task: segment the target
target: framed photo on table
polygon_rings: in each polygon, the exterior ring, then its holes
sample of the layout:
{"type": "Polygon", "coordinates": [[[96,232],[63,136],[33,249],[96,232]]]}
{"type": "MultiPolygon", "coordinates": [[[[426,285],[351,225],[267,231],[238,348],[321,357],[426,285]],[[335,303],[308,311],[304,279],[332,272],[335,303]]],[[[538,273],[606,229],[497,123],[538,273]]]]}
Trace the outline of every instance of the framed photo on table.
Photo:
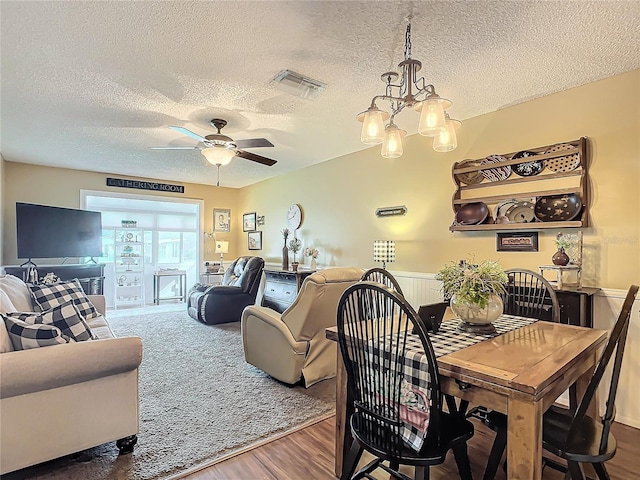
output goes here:
{"type": "Polygon", "coordinates": [[[214,209],[213,212],[214,227],[214,231],[221,232],[230,232],[230,209],[214,209]]]}
{"type": "Polygon", "coordinates": [[[248,233],[248,250],[262,250],[262,231],[253,231],[248,233]]]}
{"type": "Polygon", "coordinates": [[[538,252],[538,232],[509,232],[507,233],[497,233],[496,244],[497,251],[538,252]]]}
{"type": "Polygon", "coordinates": [[[251,212],[253,213],[247,213],[243,214],[243,232],[248,232],[255,231],[256,229],[256,212],[251,212]]]}

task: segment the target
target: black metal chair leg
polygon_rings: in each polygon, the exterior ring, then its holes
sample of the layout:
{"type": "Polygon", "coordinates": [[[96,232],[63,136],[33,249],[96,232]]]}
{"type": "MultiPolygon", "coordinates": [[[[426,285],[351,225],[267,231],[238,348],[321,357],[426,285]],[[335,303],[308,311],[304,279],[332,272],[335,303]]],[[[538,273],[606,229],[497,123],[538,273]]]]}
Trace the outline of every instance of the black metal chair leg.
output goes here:
{"type": "Polygon", "coordinates": [[[483,478],[483,480],[492,480],[495,476],[507,444],[507,431],[500,429],[498,429],[489,457],[483,478]]]}
{"type": "Polygon", "coordinates": [[[585,478],[581,468],[578,462],[568,461],[568,469],[572,480],[585,480],[585,478]]]}
{"type": "Polygon", "coordinates": [[[599,480],[610,480],[609,474],[608,473],[605,467],[604,463],[594,463],[593,466],[595,471],[598,476],[599,480]]]}
{"type": "Polygon", "coordinates": [[[468,455],[467,442],[459,442],[452,447],[453,452],[454,456],[461,480],[473,480],[471,468],[469,459],[468,455]]]}
{"type": "Polygon", "coordinates": [[[415,470],[414,480],[429,480],[430,476],[430,471],[429,467],[421,466],[417,466],[416,465],[415,470]]]}
{"type": "Polygon", "coordinates": [[[467,400],[460,400],[459,407],[458,405],[458,410],[461,416],[466,416],[469,403],[467,400]]]}
{"type": "Polygon", "coordinates": [[[343,461],[342,472],[340,480],[349,480],[353,475],[363,452],[363,448],[354,440],[349,450],[347,457],[343,461]]]}

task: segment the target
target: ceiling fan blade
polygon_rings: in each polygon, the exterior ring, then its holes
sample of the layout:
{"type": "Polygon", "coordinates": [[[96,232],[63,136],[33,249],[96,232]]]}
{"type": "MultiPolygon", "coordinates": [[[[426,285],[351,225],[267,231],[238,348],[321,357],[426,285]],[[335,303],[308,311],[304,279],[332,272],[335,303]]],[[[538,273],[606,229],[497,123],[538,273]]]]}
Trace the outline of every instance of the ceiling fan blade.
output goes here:
{"type": "Polygon", "coordinates": [[[170,128],[176,131],[185,135],[191,136],[191,137],[203,142],[205,141],[205,138],[183,127],[175,126],[170,126],[170,128]]]}
{"type": "Polygon", "coordinates": [[[249,152],[242,150],[236,150],[236,156],[256,162],[264,165],[271,166],[278,162],[277,161],[249,152]]]}
{"type": "Polygon", "coordinates": [[[199,149],[199,147],[194,146],[192,147],[149,147],[150,149],[167,150],[190,150],[199,149]]]}
{"type": "Polygon", "coordinates": [[[264,138],[257,138],[253,139],[249,139],[239,140],[234,141],[234,142],[238,148],[243,148],[266,147],[274,147],[274,145],[268,140],[264,138]]]}

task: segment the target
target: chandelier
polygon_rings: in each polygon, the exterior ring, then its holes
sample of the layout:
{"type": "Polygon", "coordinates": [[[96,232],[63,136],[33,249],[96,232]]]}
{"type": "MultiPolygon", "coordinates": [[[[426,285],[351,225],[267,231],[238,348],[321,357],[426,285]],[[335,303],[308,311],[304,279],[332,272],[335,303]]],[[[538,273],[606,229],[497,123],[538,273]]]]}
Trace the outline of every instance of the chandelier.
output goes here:
{"type": "Polygon", "coordinates": [[[417,78],[417,72],[422,68],[422,62],[411,58],[411,22],[409,17],[405,38],[404,60],[398,64],[401,75],[394,71],[383,73],[380,78],[386,85],[385,94],[374,96],[368,109],[357,116],[358,121],[362,122],[361,141],[367,145],[382,144],[381,155],[386,158],[396,158],[401,156],[403,152],[402,139],[407,133],[394,123],[394,117],[406,107],[411,107],[420,112],[418,131],[421,135],[432,137],[434,151],[443,152],[454,150],[457,146],[456,130],[462,122],[450,118],[446,110],[452,105],[451,101],[441,97],[437,94],[433,85],[426,83],[424,77],[417,78]],[[391,113],[379,109],[376,104],[376,100],[389,100],[391,113]]]}

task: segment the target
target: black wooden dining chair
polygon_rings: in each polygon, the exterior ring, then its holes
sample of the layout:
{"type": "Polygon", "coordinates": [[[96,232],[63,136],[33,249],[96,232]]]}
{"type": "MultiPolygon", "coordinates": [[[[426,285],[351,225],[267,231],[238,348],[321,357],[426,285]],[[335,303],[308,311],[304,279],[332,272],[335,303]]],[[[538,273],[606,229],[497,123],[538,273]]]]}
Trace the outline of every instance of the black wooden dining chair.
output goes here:
{"type": "Polygon", "coordinates": [[[390,273],[386,269],[378,268],[371,268],[364,273],[360,281],[370,281],[374,282],[379,283],[388,287],[397,292],[402,296],[404,295],[400,286],[396,278],[390,273]]]}
{"type": "Polygon", "coordinates": [[[535,318],[560,323],[560,308],[557,296],[551,284],[542,276],[532,271],[524,269],[510,269],[505,271],[508,278],[508,283],[502,296],[504,307],[504,313],[530,318],[535,318]]]}
{"type": "Polygon", "coordinates": [[[376,282],[360,282],[345,290],[338,305],[337,322],[338,340],[347,374],[347,390],[352,400],[348,408],[351,412],[349,421],[353,442],[343,465],[341,480],[368,478],[375,469],[381,468],[395,478],[410,480],[405,474],[399,472],[399,465],[415,466],[415,479],[425,480],[429,479],[429,466],[443,463],[449,450],[453,450],[461,479],[472,480],[466,442],[474,435],[473,424],[456,411],[449,413],[443,412],[438,369],[433,348],[425,330],[412,307],[395,291],[376,282]],[[424,352],[429,382],[426,393],[422,390],[411,401],[407,403],[407,392],[415,392],[405,370],[404,360],[408,340],[418,338],[424,352]],[[402,435],[406,423],[418,422],[424,432],[424,443],[418,452],[409,447],[402,435]],[[377,458],[354,473],[364,449],[377,458]],[[410,334],[413,325],[418,325],[417,335],[410,334]]]}
{"type": "MultiPolygon", "coordinates": [[[[610,430],[615,414],[615,401],[632,307],[638,291],[638,286],[632,285],[629,289],[618,318],[614,326],[589,383],[577,409],[565,408],[554,405],[543,415],[543,448],[553,454],[566,460],[567,467],[549,459],[544,458],[544,464],[561,471],[568,472],[572,480],[585,480],[580,463],[592,463],[599,480],[610,480],[604,464],[615,455],[617,446],[616,441],[610,430]],[[595,419],[586,414],[615,350],[615,355],[607,397],[605,414],[601,418],[595,419]]],[[[502,414],[490,411],[488,419],[498,430],[488,464],[492,466],[493,472],[489,472],[489,465],[485,473],[485,480],[493,477],[505,449],[507,424],[502,414]],[[497,438],[505,438],[503,442],[497,438]]]]}

